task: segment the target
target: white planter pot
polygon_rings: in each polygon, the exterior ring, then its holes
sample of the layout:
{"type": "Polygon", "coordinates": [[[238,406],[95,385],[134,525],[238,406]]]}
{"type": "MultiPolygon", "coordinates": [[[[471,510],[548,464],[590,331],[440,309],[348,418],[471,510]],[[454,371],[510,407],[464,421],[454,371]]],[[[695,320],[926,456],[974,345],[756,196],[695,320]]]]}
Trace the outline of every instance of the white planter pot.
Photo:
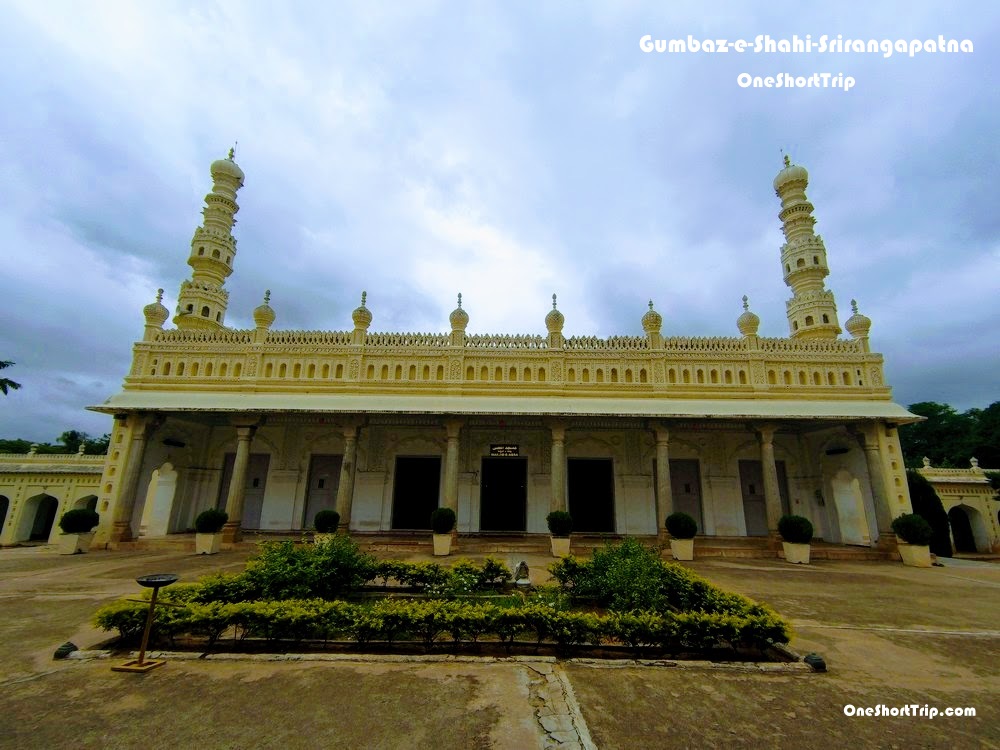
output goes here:
{"type": "Polygon", "coordinates": [[[89,549],[94,538],[96,532],[91,531],[86,533],[78,534],[60,534],[58,538],[58,548],[59,554],[69,555],[81,553],[86,553],[89,549]]]}
{"type": "Polygon", "coordinates": [[[215,554],[219,552],[223,534],[220,532],[211,534],[200,533],[196,533],[196,553],[200,555],[203,554],[215,554]]]}
{"type": "Polygon", "coordinates": [[[785,560],[790,563],[805,564],[809,564],[810,560],[810,544],[791,543],[782,541],[785,560]]]}
{"type": "Polygon", "coordinates": [[[670,546],[673,559],[680,561],[692,561],[694,558],[694,539],[678,539],[672,538],[670,541],[670,546]]]}
{"type": "Polygon", "coordinates": [[[929,545],[915,545],[899,541],[898,548],[904,565],[919,567],[932,567],[929,545]]]}
{"type": "Polygon", "coordinates": [[[570,537],[550,537],[552,556],[559,558],[570,555],[570,537]]]}
{"type": "Polygon", "coordinates": [[[447,534],[433,534],[433,554],[436,556],[446,556],[450,554],[450,552],[452,537],[451,532],[447,534]]]}

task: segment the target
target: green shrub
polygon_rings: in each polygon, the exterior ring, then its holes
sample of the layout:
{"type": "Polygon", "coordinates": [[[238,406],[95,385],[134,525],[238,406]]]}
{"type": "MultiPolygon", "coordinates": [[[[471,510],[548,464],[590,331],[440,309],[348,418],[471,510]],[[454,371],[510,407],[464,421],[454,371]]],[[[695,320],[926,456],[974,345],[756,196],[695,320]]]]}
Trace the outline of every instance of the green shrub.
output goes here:
{"type": "Polygon", "coordinates": [[[675,512],[668,516],[665,521],[666,528],[671,537],[679,539],[693,539],[697,533],[697,524],[694,518],[688,514],[681,512],[675,512]]]}
{"type": "Polygon", "coordinates": [[[195,520],[195,528],[197,533],[208,534],[218,533],[223,527],[228,520],[228,514],[223,510],[211,508],[200,513],[195,520]]]}
{"type": "Polygon", "coordinates": [[[571,515],[566,511],[557,510],[549,513],[546,518],[547,525],[551,535],[555,537],[562,538],[571,536],[573,525],[571,515]]]}
{"type": "Polygon", "coordinates": [[[68,534],[83,534],[88,533],[99,524],[99,516],[96,511],[84,508],[78,508],[70,510],[63,514],[59,521],[59,526],[63,533],[68,534]]]}
{"type": "Polygon", "coordinates": [[[892,521],[892,530],[904,541],[911,544],[924,546],[929,544],[933,535],[933,529],[922,516],[914,513],[901,515],[892,521]]]}
{"type": "Polygon", "coordinates": [[[452,509],[445,507],[438,507],[431,513],[430,522],[434,534],[450,534],[455,527],[456,523],[456,517],[455,513],[452,509]]]}
{"type": "Polygon", "coordinates": [[[340,521],[340,515],[337,511],[327,509],[317,512],[314,518],[314,528],[317,533],[333,533],[337,531],[340,521]]]}
{"type": "Polygon", "coordinates": [[[783,540],[786,542],[798,544],[806,544],[810,543],[813,536],[813,527],[811,522],[804,517],[796,515],[786,515],[781,517],[778,524],[778,530],[783,540]]]}
{"type": "Polygon", "coordinates": [[[361,586],[376,576],[376,562],[373,556],[361,552],[356,543],[347,535],[335,535],[321,545],[295,545],[292,541],[262,543],[260,555],[248,561],[244,576],[249,590],[255,598],[267,599],[312,598],[332,599],[361,586]]]}

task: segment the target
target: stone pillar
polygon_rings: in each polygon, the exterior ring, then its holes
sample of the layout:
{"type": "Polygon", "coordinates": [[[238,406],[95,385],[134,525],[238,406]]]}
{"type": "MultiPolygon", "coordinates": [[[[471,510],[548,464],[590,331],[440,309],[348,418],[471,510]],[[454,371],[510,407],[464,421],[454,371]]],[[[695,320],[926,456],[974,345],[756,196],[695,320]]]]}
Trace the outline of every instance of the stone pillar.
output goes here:
{"type": "Polygon", "coordinates": [[[459,440],[462,424],[461,420],[453,419],[445,421],[445,426],[447,433],[447,443],[445,461],[444,490],[442,507],[450,508],[458,516],[458,486],[459,464],[459,440]]]}
{"type": "Polygon", "coordinates": [[[672,488],[669,465],[669,430],[660,424],[654,428],[656,440],[656,456],[657,478],[656,494],[657,502],[657,533],[660,538],[666,537],[665,518],[673,512],[672,488]]]}
{"type": "Polygon", "coordinates": [[[229,519],[223,528],[223,542],[231,544],[241,540],[241,521],[245,492],[246,476],[249,460],[251,441],[256,428],[252,426],[236,426],[237,445],[232,476],[227,497],[225,509],[229,519]]]}
{"type": "Polygon", "coordinates": [[[336,509],[340,516],[339,529],[343,531],[349,530],[353,500],[358,431],[358,426],[354,425],[343,428],[343,435],[345,441],[336,501],[336,509]]]}
{"type": "Polygon", "coordinates": [[[765,498],[765,506],[769,536],[775,543],[778,539],[778,523],[782,515],[781,499],[774,450],[773,439],[777,428],[773,425],[764,425],[757,428],[761,449],[761,458],[765,498]]]}
{"type": "Polygon", "coordinates": [[[565,449],[565,435],[566,429],[564,424],[556,423],[551,426],[552,437],[551,454],[551,488],[550,511],[567,511],[567,501],[565,489],[565,470],[566,466],[565,449]]]}
{"type": "Polygon", "coordinates": [[[882,423],[877,423],[872,427],[856,434],[865,455],[875,509],[876,521],[879,537],[878,546],[888,546],[894,548],[896,543],[894,534],[892,530],[892,512],[886,488],[880,447],[877,433],[882,423]]]}
{"type": "Polygon", "coordinates": [[[109,541],[113,543],[130,541],[135,538],[131,524],[145,451],[148,439],[158,423],[145,414],[133,414],[128,417],[130,423],[130,442],[114,512],[109,541]]]}

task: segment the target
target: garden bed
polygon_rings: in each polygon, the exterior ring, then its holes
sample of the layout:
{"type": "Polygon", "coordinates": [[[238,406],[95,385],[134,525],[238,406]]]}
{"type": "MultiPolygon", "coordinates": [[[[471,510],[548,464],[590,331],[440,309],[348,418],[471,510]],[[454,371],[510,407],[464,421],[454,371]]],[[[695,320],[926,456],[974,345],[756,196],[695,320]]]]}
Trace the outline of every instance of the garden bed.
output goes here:
{"type": "MultiPolygon", "coordinates": [[[[196,583],[176,585],[162,591],[153,633],[156,644],[194,650],[287,651],[322,650],[376,653],[469,653],[495,656],[542,654],[619,658],[626,656],[736,660],[774,660],[774,644],[788,643],[788,627],[773,611],[742,596],[724,592],[681,566],[661,561],[657,552],[631,540],[596,551],[590,561],[567,557],[549,567],[557,585],[524,589],[511,585],[511,571],[492,558],[478,564],[462,560],[447,568],[437,564],[379,560],[361,552],[348,537],[339,535],[321,544],[268,543],[241,574],[209,576],[196,583]]],[[[107,631],[117,630],[124,645],[133,642],[141,632],[148,608],[143,602],[121,600],[99,609],[95,622],[107,631]]]]}

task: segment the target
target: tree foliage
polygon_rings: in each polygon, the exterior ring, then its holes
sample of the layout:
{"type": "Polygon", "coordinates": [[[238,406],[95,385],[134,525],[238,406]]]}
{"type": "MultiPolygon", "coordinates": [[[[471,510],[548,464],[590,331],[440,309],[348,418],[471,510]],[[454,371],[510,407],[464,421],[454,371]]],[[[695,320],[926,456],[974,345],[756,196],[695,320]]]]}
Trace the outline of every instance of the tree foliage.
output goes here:
{"type": "MultiPolygon", "coordinates": [[[[62,433],[55,443],[37,443],[37,454],[77,454],[82,443],[86,455],[103,455],[107,452],[110,441],[110,434],[106,433],[100,438],[91,437],[88,433],[76,430],[69,430],[62,433]]],[[[0,453],[24,454],[30,451],[33,441],[22,439],[0,439],[0,453]]]]}
{"type": "Polygon", "coordinates": [[[930,551],[940,557],[952,557],[952,551],[949,519],[941,501],[933,487],[927,479],[916,471],[911,470],[906,472],[909,492],[914,513],[924,518],[931,527],[933,534],[930,541],[930,551]]]}
{"type": "MultiPolygon", "coordinates": [[[[21,388],[21,384],[7,378],[0,378],[0,390],[4,395],[8,394],[9,390],[16,390],[21,388]]],[[[0,362],[0,370],[2,370],[12,366],[16,363],[9,361],[4,360],[0,362]]]]}
{"type": "Polygon", "coordinates": [[[907,408],[913,413],[926,418],[924,422],[900,426],[899,435],[906,466],[910,468],[920,468],[925,455],[931,460],[932,465],[940,467],[968,468],[970,458],[976,457],[983,468],[1000,468],[1000,400],[983,409],[971,409],[960,414],[951,406],[934,402],[923,402],[912,404],[907,408]]]}

